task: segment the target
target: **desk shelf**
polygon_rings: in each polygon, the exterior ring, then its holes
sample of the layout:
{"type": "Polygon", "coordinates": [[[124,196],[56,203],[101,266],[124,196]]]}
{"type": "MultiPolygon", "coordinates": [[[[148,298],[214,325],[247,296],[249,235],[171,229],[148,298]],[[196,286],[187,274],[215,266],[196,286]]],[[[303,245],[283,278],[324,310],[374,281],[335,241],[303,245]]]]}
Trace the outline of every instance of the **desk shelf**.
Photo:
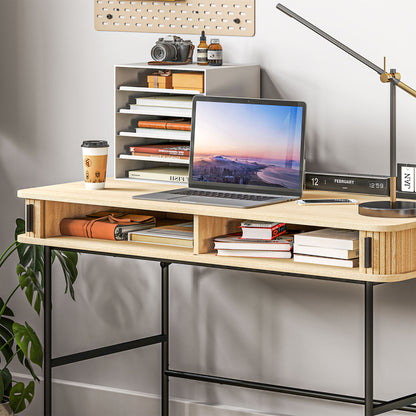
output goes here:
{"type": "Polygon", "coordinates": [[[193,96],[201,93],[197,90],[153,88],[147,88],[147,76],[161,70],[168,70],[174,73],[179,72],[196,72],[203,75],[203,95],[212,95],[246,97],[256,98],[260,96],[260,67],[256,65],[240,65],[204,66],[193,64],[171,66],[167,65],[148,65],[147,63],[115,65],[115,97],[114,170],[116,179],[125,179],[138,182],[142,180],[129,178],[128,171],[160,166],[167,166],[168,160],[129,159],[118,156],[126,154],[126,147],[133,145],[158,143],[170,141],[177,141],[190,142],[190,132],[185,132],[168,130],[149,132],[136,132],[137,122],[139,120],[182,117],[190,120],[192,116],[192,109],[167,108],[157,107],[152,108],[140,107],[130,108],[130,104],[135,104],[135,98],[158,95],[168,95],[176,94],[193,96]]]}
{"type": "MultiPolygon", "coordinates": [[[[34,231],[19,237],[22,242],[90,251],[114,252],[118,254],[199,264],[292,274],[313,274],[342,279],[378,282],[388,282],[404,280],[416,277],[416,221],[412,219],[379,218],[359,216],[356,206],[308,207],[299,206],[294,201],[249,209],[226,208],[155,201],[141,201],[132,199],[133,195],[172,188],[171,186],[141,183],[139,187],[127,181],[116,181],[108,179],[105,190],[91,191],[85,189],[82,182],[30,189],[19,191],[18,196],[26,199],[26,204],[33,204],[34,220],[34,231]],[[327,227],[360,230],[360,267],[352,269],[319,265],[296,263],[292,260],[230,257],[216,256],[213,250],[213,237],[236,231],[241,220],[281,221],[300,227],[327,227]],[[62,218],[83,216],[90,213],[108,209],[129,210],[133,212],[154,215],[158,218],[173,217],[194,221],[194,250],[151,244],[141,244],[134,242],[116,242],[100,240],[78,239],[60,236],[59,225],[62,218]],[[371,266],[366,268],[364,246],[366,237],[372,240],[371,258],[371,266]]],[[[305,191],[305,197],[345,197],[345,195],[325,192],[305,191]]],[[[361,202],[379,197],[358,194],[352,196],[361,202]]]]}

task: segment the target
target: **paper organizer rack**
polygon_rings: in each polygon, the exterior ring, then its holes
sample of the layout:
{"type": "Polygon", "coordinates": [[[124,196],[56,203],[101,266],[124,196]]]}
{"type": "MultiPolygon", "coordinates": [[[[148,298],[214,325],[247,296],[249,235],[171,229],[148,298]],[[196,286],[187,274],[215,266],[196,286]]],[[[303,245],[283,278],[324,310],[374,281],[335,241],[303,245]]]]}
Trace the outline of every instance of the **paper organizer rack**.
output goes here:
{"type": "Polygon", "coordinates": [[[216,35],[255,36],[255,0],[189,0],[168,2],[164,1],[136,1],[114,0],[95,0],[95,30],[112,31],[143,32],[169,34],[200,34],[203,29],[209,36],[216,35]]]}

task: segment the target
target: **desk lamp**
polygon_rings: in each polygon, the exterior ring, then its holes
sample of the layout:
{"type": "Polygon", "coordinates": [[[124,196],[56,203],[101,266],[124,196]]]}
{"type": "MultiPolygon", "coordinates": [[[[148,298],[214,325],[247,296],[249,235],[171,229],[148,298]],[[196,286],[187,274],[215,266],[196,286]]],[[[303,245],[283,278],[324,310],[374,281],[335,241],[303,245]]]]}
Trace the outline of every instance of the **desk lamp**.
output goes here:
{"type": "Polygon", "coordinates": [[[416,98],[416,91],[400,81],[401,77],[399,73],[394,69],[390,69],[390,72],[386,72],[386,61],[384,57],[384,69],[382,69],[329,35],[279,3],[276,7],[279,10],[298,21],[333,44],[363,63],[375,71],[380,75],[381,82],[385,83],[390,82],[390,193],[390,200],[384,201],[375,201],[359,204],[358,212],[362,215],[380,217],[416,217],[416,202],[412,201],[396,201],[397,172],[396,157],[396,85],[416,98]]]}

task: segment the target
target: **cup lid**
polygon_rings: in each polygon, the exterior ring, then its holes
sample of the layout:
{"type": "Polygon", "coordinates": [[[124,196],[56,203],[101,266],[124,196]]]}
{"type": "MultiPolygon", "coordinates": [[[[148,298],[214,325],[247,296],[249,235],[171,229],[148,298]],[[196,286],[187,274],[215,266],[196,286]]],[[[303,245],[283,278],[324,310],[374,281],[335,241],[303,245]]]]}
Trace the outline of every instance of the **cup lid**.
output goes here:
{"type": "Polygon", "coordinates": [[[94,148],[110,147],[107,141],[105,140],[86,140],[88,141],[83,141],[81,147],[94,148]]]}

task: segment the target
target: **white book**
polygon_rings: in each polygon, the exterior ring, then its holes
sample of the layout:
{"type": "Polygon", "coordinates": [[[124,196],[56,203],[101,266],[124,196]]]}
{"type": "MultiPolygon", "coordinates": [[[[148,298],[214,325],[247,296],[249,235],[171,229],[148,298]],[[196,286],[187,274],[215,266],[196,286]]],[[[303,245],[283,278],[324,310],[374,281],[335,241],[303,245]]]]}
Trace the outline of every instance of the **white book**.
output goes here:
{"type": "Polygon", "coordinates": [[[189,158],[185,159],[172,155],[157,154],[141,155],[120,154],[119,157],[121,159],[136,160],[151,161],[162,162],[175,163],[180,164],[189,165],[189,158]]]}
{"type": "Polygon", "coordinates": [[[128,173],[129,178],[134,179],[154,180],[184,183],[184,184],[188,183],[188,168],[182,167],[176,167],[162,166],[160,167],[156,167],[146,168],[135,170],[130,170],[128,173]]]}
{"type": "Polygon", "coordinates": [[[324,228],[316,230],[302,233],[294,235],[294,244],[305,245],[310,246],[325,247],[337,249],[344,249],[351,250],[359,248],[359,231],[351,230],[328,228],[324,228]]]}
{"type": "Polygon", "coordinates": [[[341,259],[351,259],[359,257],[359,248],[350,250],[346,249],[341,249],[325,247],[310,246],[295,244],[294,247],[294,253],[310,255],[317,256],[329,257],[341,259]]]}
{"type": "MultiPolygon", "coordinates": [[[[142,128],[136,128],[136,132],[134,135],[135,137],[152,138],[159,138],[175,140],[186,141],[190,141],[191,137],[191,131],[171,130],[164,129],[142,128]]],[[[120,132],[120,135],[124,135],[123,132],[120,132]]]]}
{"type": "Polygon", "coordinates": [[[181,108],[165,107],[147,106],[134,104],[130,104],[129,110],[124,108],[120,109],[120,113],[134,114],[151,115],[155,115],[177,117],[192,117],[192,109],[181,108]]]}
{"type": "Polygon", "coordinates": [[[292,257],[292,251],[285,251],[263,250],[249,250],[227,249],[220,249],[216,251],[218,256],[228,256],[245,257],[268,258],[284,258],[288,259],[292,257]]]}
{"type": "Polygon", "coordinates": [[[354,267],[358,267],[359,263],[359,258],[353,259],[337,259],[333,258],[316,256],[312,256],[294,253],[294,262],[308,263],[326,265],[344,267],[352,268],[354,267]]]}
{"type": "Polygon", "coordinates": [[[273,240],[245,239],[241,239],[239,234],[236,235],[231,235],[221,236],[214,238],[214,249],[226,249],[249,250],[279,251],[291,251],[293,244],[293,236],[280,236],[273,240]]]}
{"type": "Polygon", "coordinates": [[[136,98],[136,104],[139,105],[151,106],[162,107],[168,107],[183,108],[192,109],[192,96],[180,95],[163,95],[161,96],[148,96],[136,98]]]}

